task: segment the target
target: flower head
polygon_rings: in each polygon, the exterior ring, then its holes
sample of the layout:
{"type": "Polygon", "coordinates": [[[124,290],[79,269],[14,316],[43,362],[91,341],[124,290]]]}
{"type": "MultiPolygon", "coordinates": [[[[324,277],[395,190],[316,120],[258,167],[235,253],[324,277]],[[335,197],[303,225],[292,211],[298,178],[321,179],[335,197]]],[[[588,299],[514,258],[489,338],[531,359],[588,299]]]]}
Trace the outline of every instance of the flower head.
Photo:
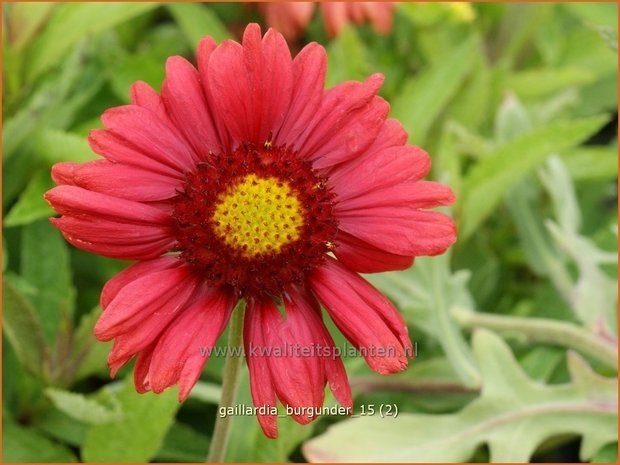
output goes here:
{"type": "MultiPolygon", "coordinates": [[[[292,60],[283,35],[271,29],[262,38],[259,26],[248,25],[241,44],[229,39],[218,46],[208,37],[200,41],[197,69],[182,57],[171,57],[166,64],[166,77],[160,95],[141,81],[131,87],[131,104],[106,110],[102,118],[107,129],[93,131],[88,139],[93,150],[104,158],[83,164],[61,163],[54,166],[51,174],[58,185],[44,196],[62,216],[51,220],[69,242],[82,249],[112,258],[138,260],[105,284],[100,298],[103,312],[94,330],[98,340],[115,340],[108,362],[113,374],[136,355],[135,378],[136,390],[160,392],[177,383],[183,400],[196,383],[207,360],[204,349],[213,347],[225,327],[239,299],[247,301],[244,334],[254,404],[275,406],[277,400],[290,407],[321,407],[327,382],[342,406],[352,406],[351,393],[341,359],[328,355],[272,357],[255,349],[296,345],[334,348],[334,343],[322,320],[321,303],[346,338],[357,348],[384,347],[388,356],[364,350],[368,366],[382,374],[404,370],[411,345],[405,322],[388,299],[357,274],[409,268],[415,256],[440,254],[455,241],[455,227],[449,216],[425,209],[453,202],[453,193],[441,184],[420,180],[429,172],[430,158],[419,148],[405,144],[407,136],[399,122],[387,118],[389,106],[377,93],[384,78],[375,74],[365,82],[348,82],[324,91],[326,51],[316,43],[309,44],[292,60]]],[[[267,436],[277,435],[276,416],[265,415],[258,418],[267,436]]],[[[304,414],[294,417],[303,424],[313,418],[304,414]]]]}

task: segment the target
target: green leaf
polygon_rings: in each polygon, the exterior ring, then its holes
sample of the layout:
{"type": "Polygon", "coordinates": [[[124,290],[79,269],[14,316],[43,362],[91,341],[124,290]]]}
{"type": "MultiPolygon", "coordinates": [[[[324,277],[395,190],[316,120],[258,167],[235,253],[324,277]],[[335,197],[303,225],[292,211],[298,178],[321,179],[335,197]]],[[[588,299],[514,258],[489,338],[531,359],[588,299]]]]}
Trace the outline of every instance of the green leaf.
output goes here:
{"type": "Polygon", "coordinates": [[[33,53],[29,60],[30,65],[27,71],[27,78],[31,81],[58,62],[69,49],[85,37],[99,33],[133,17],[158,7],[158,3],[113,2],[108,4],[98,3],[70,3],[58,4],[45,29],[33,44],[33,53]]]}
{"type": "Polygon", "coordinates": [[[10,29],[9,39],[13,49],[19,51],[35,36],[38,29],[42,27],[50,15],[55,6],[55,2],[38,2],[34,3],[24,2],[17,2],[11,5],[11,9],[6,14],[9,29],[10,29]]]}
{"type": "Polygon", "coordinates": [[[614,442],[605,446],[597,452],[592,458],[592,463],[618,463],[618,443],[614,442]]]}
{"type": "Polygon", "coordinates": [[[40,316],[46,338],[51,342],[55,340],[60,330],[67,327],[70,323],[74,308],[75,288],[73,287],[68,247],[60,232],[46,220],[41,220],[27,226],[23,229],[21,255],[21,272],[24,279],[36,288],[37,292],[31,299],[35,309],[40,316]]]}
{"type": "MultiPolygon", "coordinates": [[[[29,96],[28,100],[21,105],[16,113],[11,115],[2,129],[3,164],[18,153],[22,159],[29,153],[36,138],[36,133],[40,128],[66,129],[73,121],[76,112],[91,99],[102,86],[104,82],[100,57],[102,41],[91,40],[75,47],[71,54],[64,60],[60,62],[61,66],[57,71],[48,74],[43,82],[29,96]]],[[[61,6],[76,6],[79,4],[65,4],[61,6]]]]}
{"type": "Polygon", "coordinates": [[[38,156],[50,164],[61,162],[70,162],[83,163],[98,158],[90,148],[86,138],[72,133],[48,128],[44,128],[36,134],[35,141],[33,149],[38,156]]]}
{"type": "Polygon", "coordinates": [[[561,255],[545,228],[537,208],[540,197],[540,189],[534,182],[533,178],[527,178],[508,192],[506,199],[506,204],[516,226],[520,244],[528,265],[538,275],[552,277],[554,283],[561,293],[567,293],[570,287],[569,280],[564,271],[561,255]]]}
{"type": "Polygon", "coordinates": [[[535,128],[502,145],[489,154],[472,169],[464,181],[463,191],[459,200],[461,217],[459,234],[461,240],[466,240],[493,211],[507,192],[553,152],[559,152],[574,147],[601,128],[609,120],[605,115],[577,120],[554,123],[544,127],[535,128]]]}
{"type": "Polygon", "coordinates": [[[40,318],[29,302],[18,289],[14,281],[5,275],[3,281],[2,305],[3,313],[3,330],[15,353],[22,366],[36,376],[41,377],[43,373],[43,365],[48,355],[48,351],[40,318]]]}
{"type": "Polygon", "coordinates": [[[97,320],[101,314],[101,310],[98,305],[92,310],[83,316],[75,332],[74,341],[73,358],[72,362],[73,366],[72,380],[78,380],[84,378],[101,371],[106,370],[108,353],[111,349],[112,342],[102,342],[95,339],[93,329],[97,320]]]}
{"type": "Polygon", "coordinates": [[[53,216],[54,212],[43,198],[44,193],[53,187],[53,183],[48,170],[40,170],[33,175],[24,191],[21,195],[16,203],[7,214],[4,223],[6,227],[11,227],[29,224],[42,218],[53,216]]]}
{"type": "MultiPolygon", "coordinates": [[[[491,77],[490,68],[483,54],[476,56],[472,71],[461,92],[458,92],[450,109],[450,116],[466,127],[473,130],[480,127],[488,116],[491,97],[491,77]]],[[[455,5],[470,5],[466,3],[455,3],[455,5]]]]}
{"type": "Polygon", "coordinates": [[[333,462],[462,462],[470,459],[477,447],[485,443],[490,450],[490,462],[527,462],[540,444],[551,437],[566,434],[577,434],[583,436],[581,458],[586,461],[605,444],[617,439],[617,381],[601,377],[593,372],[582,359],[572,352],[568,359],[572,382],[562,385],[545,386],[527,377],[506,344],[495,334],[485,330],[478,330],[473,337],[474,354],[481,371],[483,389],[480,396],[457,413],[440,415],[400,413],[397,418],[390,417],[370,416],[346,420],[333,426],[324,434],[307,442],[302,449],[310,461],[333,462]]]}
{"type": "Polygon", "coordinates": [[[617,324],[617,313],[618,291],[617,280],[610,277],[603,271],[600,265],[605,264],[613,265],[617,263],[617,251],[611,252],[602,251],[590,238],[562,228],[553,221],[549,220],[545,223],[551,235],[552,240],[573,260],[577,267],[578,277],[568,295],[567,299],[579,320],[592,329],[599,328],[608,332],[615,331],[617,324]]]}
{"type": "Polygon", "coordinates": [[[170,3],[165,6],[170,12],[188,41],[188,45],[195,50],[202,37],[211,36],[217,44],[232,37],[225,26],[216,15],[208,6],[198,3],[170,3]]]}
{"type": "Polygon", "coordinates": [[[33,425],[38,430],[55,439],[73,446],[81,446],[84,442],[89,425],[87,425],[74,419],[57,409],[49,409],[37,417],[33,425]]]}
{"type": "Polygon", "coordinates": [[[589,23],[613,27],[617,30],[618,8],[618,4],[611,2],[569,2],[565,3],[561,3],[562,7],[568,10],[574,15],[583,21],[589,23]]]}
{"type": "Polygon", "coordinates": [[[357,32],[352,26],[346,26],[341,32],[337,38],[330,42],[327,48],[328,63],[326,79],[326,87],[331,87],[347,80],[365,80],[371,72],[366,49],[357,32]],[[338,66],[334,65],[338,62],[338,66]]]}
{"type": "Polygon", "coordinates": [[[149,54],[143,54],[139,55],[130,55],[120,60],[117,67],[110,80],[111,86],[116,96],[127,102],[129,101],[130,88],[133,83],[139,80],[145,82],[150,85],[155,89],[159,89],[165,76],[165,60],[162,60],[149,54]]]}
{"type": "Polygon", "coordinates": [[[117,97],[123,102],[129,102],[130,86],[135,82],[139,80],[146,82],[156,90],[160,89],[165,76],[165,65],[167,58],[173,55],[187,56],[195,50],[197,44],[193,44],[191,48],[185,46],[185,39],[183,34],[176,25],[168,23],[149,29],[142,39],[136,53],[128,54],[123,50],[119,50],[112,58],[109,63],[108,69],[111,87],[117,97]]]}
{"type": "Polygon", "coordinates": [[[4,273],[8,267],[9,257],[8,251],[4,237],[2,237],[2,272],[4,273]]]}
{"type": "Polygon", "coordinates": [[[467,286],[470,275],[469,271],[463,270],[453,273],[449,269],[449,253],[436,257],[418,257],[415,265],[410,270],[369,275],[365,277],[389,296],[403,313],[407,322],[419,328],[436,338],[461,381],[468,387],[478,387],[480,380],[468,346],[458,326],[450,314],[450,308],[454,306],[473,307],[473,302],[467,286]]]}
{"type": "Polygon", "coordinates": [[[590,146],[577,148],[566,153],[563,158],[571,177],[575,182],[593,180],[611,180],[617,178],[618,174],[618,149],[615,145],[610,147],[604,146],[590,146]]]}
{"type": "Polygon", "coordinates": [[[503,144],[526,132],[532,128],[532,124],[530,116],[527,110],[514,94],[508,94],[502,102],[497,112],[495,120],[495,139],[499,144],[503,144]]]}
{"type": "Polygon", "coordinates": [[[475,54],[479,52],[477,41],[470,38],[454,49],[450,55],[435,65],[423,71],[417,76],[405,82],[404,86],[393,101],[391,116],[400,120],[404,127],[409,132],[409,142],[423,146],[430,128],[442,110],[456,93],[459,87],[471,69],[475,54]]]}
{"type": "Polygon", "coordinates": [[[204,462],[209,446],[209,438],[190,427],[182,423],[175,422],[170,428],[164,439],[162,446],[155,458],[159,462],[204,462]]]}
{"type": "Polygon", "coordinates": [[[543,69],[526,70],[515,74],[511,74],[506,83],[507,88],[515,93],[524,99],[538,99],[559,91],[563,91],[570,87],[581,87],[595,81],[597,76],[593,72],[586,69],[578,68],[541,68],[543,69]]]}
{"type": "Polygon", "coordinates": [[[107,423],[117,420],[121,420],[123,416],[118,400],[108,395],[108,399],[113,399],[112,405],[107,405],[95,398],[88,398],[82,394],[76,393],[54,388],[46,388],[45,393],[52,401],[56,408],[70,417],[87,424],[95,425],[107,423]]]}
{"type": "Polygon", "coordinates": [[[34,431],[17,425],[9,421],[3,421],[2,448],[2,459],[3,463],[27,462],[37,462],[41,463],[52,462],[68,463],[69,462],[78,462],[72,451],[68,448],[50,440],[34,431]]]}
{"type": "Polygon", "coordinates": [[[148,462],[159,449],[166,433],[172,423],[176,412],[179,406],[176,389],[172,389],[158,395],[150,392],[145,394],[138,394],[135,390],[132,377],[127,377],[118,396],[123,414],[122,419],[99,425],[93,426],[88,433],[82,451],[82,456],[85,462],[148,462]]]}

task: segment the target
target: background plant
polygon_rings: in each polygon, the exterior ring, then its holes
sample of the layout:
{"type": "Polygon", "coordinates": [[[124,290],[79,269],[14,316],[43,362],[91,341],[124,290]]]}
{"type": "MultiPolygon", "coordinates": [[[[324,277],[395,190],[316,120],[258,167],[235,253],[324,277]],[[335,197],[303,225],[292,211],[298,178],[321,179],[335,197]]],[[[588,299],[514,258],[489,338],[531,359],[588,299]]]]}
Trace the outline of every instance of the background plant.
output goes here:
{"type": "MultiPolygon", "coordinates": [[[[293,51],[312,39],[327,45],[329,57],[328,86],[346,79],[363,79],[376,70],[387,75],[382,93],[410,134],[410,142],[426,148],[433,157],[433,177],[451,184],[459,199],[452,212],[459,224],[459,240],[447,256],[418,260],[411,270],[369,277],[403,310],[420,355],[406,372],[386,379],[372,373],[358,358],[345,359],[358,405],[398,404],[399,418],[324,418],[306,427],[284,420],[279,440],[266,440],[253,417],[235,417],[229,461],[375,460],[426,461],[617,461],[617,4],[608,3],[520,4],[399,4],[390,36],[377,36],[370,27],[350,28],[329,42],[317,16],[293,51]]],[[[104,362],[109,348],[92,337],[101,285],[126,264],[84,253],[68,246],[46,219],[52,212],[41,197],[50,186],[49,167],[57,161],[83,161],[94,158],[84,138],[106,107],[128,103],[128,85],[139,79],[160,87],[166,57],[176,54],[192,57],[198,40],[207,33],[219,41],[234,36],[247,22],[261,20],[254,9],[241,4],[167,4],[145,3],[86,4],[18,3],[3,5],[3,461],[202,461],[207,453],[220,393],[222,359],[213,358],[187,402],[179,406],[175,393],[137,395],[132,387],[130,367],[110,381],[104,362]]],[[[250,404],[246,373],[238,400],[250,404]]]]}

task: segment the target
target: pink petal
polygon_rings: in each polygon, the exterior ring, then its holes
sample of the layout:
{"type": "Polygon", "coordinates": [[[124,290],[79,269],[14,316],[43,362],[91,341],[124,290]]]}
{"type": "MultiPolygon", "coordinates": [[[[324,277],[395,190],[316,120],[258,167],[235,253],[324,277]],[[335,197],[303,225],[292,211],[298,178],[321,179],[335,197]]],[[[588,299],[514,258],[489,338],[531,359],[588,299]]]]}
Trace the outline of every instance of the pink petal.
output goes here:
{"type": "Polygon", "coordinates": [[[417,209],[424,209],[448,205],[454,203],[455,197],[450,188],[442,184],[430,181],[416,181],[397,184],[387,187],[380,188],[368,187],[367,192],[361,192],[356,197],[339,201],[334,209],[335,215],[340,215],[346,212],[358,210],[365,210],[371,208],[399,206],[405,206],[417,209]]]}
{"type": "Polygon", "coordinates": [[[404,129],[399,121],[393,118],[388,118],[384,123],[381,128],[378,135],[369,147],[367,151],[370,153],[376,153],[387,148],[401,146],[407,142],[408,136],[407,132],[404,129]]]}
{"type": "Polygon", "coordinates": [[[55,210],[64,215],[79,217],[84,219],[97,218],[134,224],[143,224],[168,225],[171,221],[169,214],[157,208],[141,203],[90,191],[76,186],[62,185],[49,190],[44,197],[55,210]]]}
{"type": "Polygon", "coordinates": [[[345,232],[339,231],[337,238],[337,246],[334,253],[338,259],[343,265],[352,270],[361,273],[372,273],[407,269],[413,264],[414,258],[409,256],[405,256],[391,253],[380,249],[345,232]]]}
{"type": "Polygon", "coordinates": [[[109,109],[104,112],[101,119],[110,132],[125,140],[130,148],[136,148],[161,163],[182,172],[192,170],[198,160],[197,154],[176,133],[167,123],[152,112],[142,107],[135,105],[127,105],[109,109]]]}
{"type": "Polygon", "coordinates": [[[431,162],[426,152],[415,146],[414,145],[390,147],[375,152],[369,150],[363,155],[351,161],[337,166],[329,174],[329,186],[337,195],[337,201],[341,202],[367,193],[371,190],[394,186],[406,181],[416,181],[427,175],[431,166],[431,162]]]}
{"type": "Polygon", "coordinates": [[[261,42],[260,27],[251,23],[246,29],[243,38],[243,47],[232,41],[225,41],[212,52],[209,62],[208,84],[217,114],[225,123],[231,136],[237,143],[250,142],[261,145],[271,137],[280,127],[288,109],[292,92],[292,61],[285,41],[281,34],[270,29],[261,42]]]}
{"type": "Polygon", "coordinates": [[[144,393],[151,390],[148,373],[152,357],[155,344],[152,345],[140,352],[137,357],[134,367],[134,384],[138,393],[144,393]]]}
{"type": "Polygon", "coordinates": [[[347,22],[347,4],[344,2],[322,2],[321,4],[323,19],[328,37],[332,38],[338,35],[347,22]]]}
{"type": "Polygon", "coordinates": [[[147,147],[143,148],[139,148],[135,146],[129,141],[122,137],[107,130],[95,129],[90,132],[88,139],[91,149],[98,154],[113,162],[138,167],[175,178],[183,179],[183,171],[157,158],[153,158],[147,147]]]}
{"type": "MultiPolygon", "coordinates": [[[[286,301],[286,320],[283,319],[275,303],[270,300],[256,310],[261,311],[263,336],[266,347],[271,351],[281,351],[281,355],[275,352],[268,360],[272,381],[278,397],[282,400],[283,404],[295,407],[319,407],[323,404],[324,396],[325,376],[320,357],[308,356],[292,352],[299,349],[311,350],[318,338],[313,333],[313,329],[308,323],[316,325],[316,321],[309,319],[316,313],[311,309],[304,309],[310,318],[306,319],[303,311],[294,302],[286,301]]],[[[303,424],[309,423],[314,418],[304,415],[294,415],[295,420],[303,424]]]]}
{"type": "Polygon", "coordinates": [[[138,81],[133,83],[130,89],[130,93],[131,103],[144,108],[150,111],[162,120],[169,122],[169,118],[161,98],[157,92],[148,84],[142,81],[138,81]]]}
{"type": "Polygon", "coordinates": [[[183,307],[196,287],[196,281],[191,276],[189,267],[179,267],[155,272],[139,278],[123,287],[109,304],[95,325],[95,336],[102,341],[106,341],[131,330],[151,315],[157,312],[169,314],[173,314],[183,307]]]}
{"type": "Polygon", "coordinates": [[[156,225],[120,223],[103,219],[89,218],[77,218],[68,216],[64,216],[60,218],[50,218],[51,223],[66,235],[81,241],[93,243],[100,243],[114,245],[140,245],[141,243],[165,241],[174,243],[170,228],[156,225]]]}
{"type": "MultiPolygon", "coordinates": [[[[364,2],[362,4],[366,11],[366,15],[376,32],[380,34],[387,34],[392,30],[394,11],[394,2],[364,2]]],[[[350,4],[352,7],[354,4],[350,4]]]]}
{"type": "Polygon", "coordinates": [[[156,259],[138,262],[125,269],[106,282],[102,290],[100,298],[100,305],[104,310],[116,296],[120,290],[130,283],[143,276],[148,274],[167,269],[178,267],[181,263],[177,256],[164,256],[156,259]]]}
{"type": "Polygon", "coordinates": [[[364,83],[353,81],[346,82],[335,87],[325,93],[321,107],[310,126],[301,147],[300,156],[312,160],[315,169],[330,167],[361,154],[372,144],[383,125],[389,110],[389,105],[382,98],[375,96],[383,81],[383,76],[379,74],[374,74],[364,83]]]}
{"type": "Polygon", "coordinates": [[[75,169],[83,165],[77,163],[67,162],[60,162],[62,163],[57,163],[52,166],[51,175],[52,179],[56,184],[61,185],[75,185],[73,178],[75,169]]]}
{"type": "MultiPolygon", "coordinates": [[[[113,348],[108,357],[108,364],[113,370],[113,376],[117,369],[128,361],[137,353],[141,351],[151,344],[157,341],[160,336],[173,320],[175,320],[170,327],[176,326],[178,321],[186,317],[186,313],[192,310],[186,306],[182,309],[168,308],[164,306],[159,310],[147,315],[140,320],[139,324],[134,327],[125,333],[116,336],[113,348]]],[[[155,365],[160,362],[160,355],[157,351],[155,365]]],[[[203,363],[207,360],[202,358],[203,363]]]]}
{"type": "Polygon", "coordinates": [[[177,195],[177,189],[183,188],[183,181],[177,178],[155,172],[134,166],[110,162],[106,160],[95,160],[80,165],[73,170],[73,180],[74,184],[89,190],[135,201],[153,201],[169,199],[177,195]]]}
{"type": "Polygon", "coordinates": [[[124,260],[147,260],[155,258],[170,250],[176,241],[168,237],[157,240],[140,242],[135,244],[115,244],[85,241],[77,237],[67,234],[63,232],[64,238],[70,243],[76,247],[88,252],[112,258],[124,260]]]}
{"type": "MultiPolygon", "coordinates": [[[[329,349],[329,353],[319,359],[323,362],[323,372],[337,401],[344,407],[352,407],[352,399],[351,390],[343,363],[340,357],[336,352],[335,344],[321,318],[320,307],[313,295],[307,292],[300,292],[294,289],[289,289],[288,293],[290,298],[284,300],[288,320],[293,315],[298,325],[309,332],[310,337],[307,342],[315,346],[319,345],[325,349],[329,349]]],[[[321,382],[320,396],[324,388],[325,381],[321,382]]]]}
{"type": "Polygon", "coordinates": [[[173,122],[201,159],[206,160],[210,151],[217,152],[221,150],[221,146],[215,125],[207,105],[207,101],[202,89],[198,72],[185,58],[174,56],[169,58],[166,64],[166,78],[162,86],[162,98],[171,116],[173,122]]]}
{"type": "Polygon", "coordinates": [[[325,307],[336,325],[352,344],[359,349],[371,368],[379,373],[384,374],[399,372],[406,368],[407,364],[406,350],[410,350],[411,346],[406,325],[403,319],[387,298],[359,276],[343,267],[335,260],[330,258],[323,267],[318,268],[310,277],[310,284],[314,292],[325,307]]]}
{"type": "Polygon", "coordinates": [[[267,2],[256,4],[262,13],[268,26],[274,28],[282,33],[287,40],[294,40],[302,33],[312,18],[315,6],[312,2],[267,2]]]}
{"type": "MultiPolygon", "coordinates": [[[[213,103],[214,99],[213,93],[209,85],[210,63],[212,52],[216,49],[216,45],[214,41],[211,37],[207,36],[200,41],[198,47],[197,57],[199,77],[203,92],[207,99],[208,105],[212,112],[214,111],[213,103]]],[[[217,130],[218,138],[221,142],[223,150],[231,150],[231,145],[230,136],[222,118],[214,118],[214,124],[217,130]]]]}
{"type": "Polygon", "coordinates": [[[149,371],[149,377],[151,389],[158,393],[177,383],[180,383],[179,400],[185,399],[200,376],[202,369],[208,358],[208,354],[204,353],[204,349],[211,349],[225,328],[227,324],[236,301],[230,292],[212,288],[206,290],[187,308],[177,318],[161,336],[154,351],[149,371]]]}
{"type": "Polygon", "coordinates": [[[316,43],[310,43],[296,56],[293,62],[293,93],[287,115],[275,139],[279,143],[301,148],[298,138],[307,128],[315,116],[321,104],[324,92],[324,88],[327,58],[325,48],[316,43]]]}
{"type": "MultiPolygon", "coordinates": [[[[268,408],[277,407],[276,395],[273,384],[267,358],[264,354],[253,355],[252,347],[261,348],[267,347],[263,337],[262,314],[262,306],[265,304],[261,301],[256,301],[252,299],[247,302],[247,307],[244,324],[244,345],[250,380],[250,386],[252,398],[254,405],[259,407],[263,406],[267,406],[268,408]]],[[[271,438],[276,438],[278,434],[277,429],[277,416],[273,415],[265,415],[257,414],[258,420],[265,435],[271,438]]]]}
{"type": "Polygon", "coordinates": [[[456,227],[451,218],[442,213],[417,210],[406,206],[388,206],[341,212],[338,217],[340,229],[383,250],[396,254],[409,256],[432,255],[441,254],[456,241],[456,227]]]}

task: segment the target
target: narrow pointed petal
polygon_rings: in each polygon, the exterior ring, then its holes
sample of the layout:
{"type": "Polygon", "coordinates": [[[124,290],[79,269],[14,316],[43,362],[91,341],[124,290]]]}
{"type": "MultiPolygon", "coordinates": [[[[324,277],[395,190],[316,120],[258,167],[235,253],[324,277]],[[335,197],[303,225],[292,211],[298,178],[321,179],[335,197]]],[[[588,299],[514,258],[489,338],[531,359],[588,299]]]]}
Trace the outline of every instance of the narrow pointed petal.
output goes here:
{"type": "Polygon", "coordinates": [[[385,296],[356,274],[344,268],[333,259],[329,259],[324,266],[316,270],[310,277],[310,284],[314,292],[325,307],[337,326],[352,344],[359,349],[371,368],[381,374],[396,373],[407,367],[407,352],[411,346],[406,325],[398,312],[385,296]]]}
{"type": "Polygon", "coordinates": [[[162,98],[171,116],[172,120],[188,142],[201,159],[207,160],[209,152],[217,152],[221,151],[221,145],[215,125],[209,109],[206,97],[201,86],[199,73],[188,61],[181,57],[175,56],[168,59],[166,66],[166,78],[162,86],[162,98]]]}
{"type": "Polygon", "coordinates": [[[100,304],[104,310],[116,296],[120,290],[132,282],[141,277],[162,270],[177,267],[181,264],[177,256],[164,256],[152,260],[142,261],[138,262],[123,270],[108,281],[104,286],[101,293],[100,304]]]}
{"type": "Polygon", "coordinates": [[[217,289],[208,289],[187,308],[182,312],[161,336],[154,351],[149,371],[150,386],[153,391],[158,393],[179,382],[179,400],[184,400],[200,376],[202,369],[208,358],[208,350],[212,349],[227,324],[236,301],[229,292],[217,289]]]}
{"type": "Polygon", "coordinates": [[[334,253],[338,259],[343,265],[352,270],[361,273],[373,273],[397,270],[403,270],[408,268],[413,264],[414,258],[410,256],[394,254],[376,247],[343,231],[338,231],[338,243],[334,253]]]}
{"type": "Polygon", "coordinates": [[[226,41],[213,51],[209,60],[208,84],[216,112],[223,119],[230,134],[237,143],[246,142],[262,145],[279,129],[288,110],[292,92],[292,60],[285,41],[281,35],[274,32],[268,32],[261,41],[260,26],[251,23],[245,30],[242,45],[232,41],[226,41]]]}
{"type": "Polygon", "coordinates": [[[293,62],[293,91],[288,112],[282,125],[275,138],[277,143],[301,148],[298,138],[307,128],[315,116],[320,107],[323,98],[327,59],[325,49],[316,43],[310,43],[296,56],[293,62]]]}
{"type": "MultiPolygon", "coordinates": [[[[268,349],[263,334],[262,317],[264,302],[251,299],[247,303],[244,325],[244,345],[250,378],[250,386],[253,403],[257,406],[277,407],[276,395],[266,355],[263,351],[268,349]]],[[[270,438],[277,438],[277,415],[260,415],[256,416],[265,435],[270,438]]]]}
{"type": "Polygon", "coordinates": [[[179,267],[155,272],[135,280],[121,289],[102,314],[95,326],[95,336],[102,341],[107,341],[134,328],[150,315],[156,312],[175,313],[183,307],[194,290],[197,282],[190,278],[190,271],[188,267],[179,267]]]}
{"type": "MultiPolygon", "coordinates": [[[[299,307],[293,302],[286,302],[286,320],[283,319],[275,303],[269,301],[260,307],[262,314],[263,335],[266,346],[272,351],[281,351],[281,355],[274,353],[268,360],[272,378],[277,395],[285,405],[289,405],[293,407],[320,407],[324,399],[325,376],[320,358],[301,351],[310,351],[317,339],[312,333],[312,330],[299,307]]],[[[313,420],[313,416],[303,415],[294,415],[295,420],[305,425],[313,420]]]]}
{"type": "Polygon", "coordinates": [[[325,93],[321,107],[302,140],[299,155],[313,161],[313,166],[317,169],[326,168],[353,158],[362,153],[372,144],[380,130],[389,112],[389,104],[376,95],[383,81],[383,76],[379,74],[374,74],[365,83],[351,81],[338,85],[325,93]]]}
{"type": "Polygon", "coordinates": [[[377,247],[395,254],[413,256],[441,254],[456,241],[456,227],[452,219],[443,213],[417,210],[406,206],[393,206],[341,212],[339,216],[339,228],[348,233],[377,247]]]}
{"type": "Polygon", "coordinates": [[[135,166],[109,162],[105,160],[95,160],[80,165],[71,171],[73,184],[92,191],[130,200],[146,202],[170,199],[178,194],[178,189],[182,188],[183,182],[179,177],[174,177],[135,166]]]}

